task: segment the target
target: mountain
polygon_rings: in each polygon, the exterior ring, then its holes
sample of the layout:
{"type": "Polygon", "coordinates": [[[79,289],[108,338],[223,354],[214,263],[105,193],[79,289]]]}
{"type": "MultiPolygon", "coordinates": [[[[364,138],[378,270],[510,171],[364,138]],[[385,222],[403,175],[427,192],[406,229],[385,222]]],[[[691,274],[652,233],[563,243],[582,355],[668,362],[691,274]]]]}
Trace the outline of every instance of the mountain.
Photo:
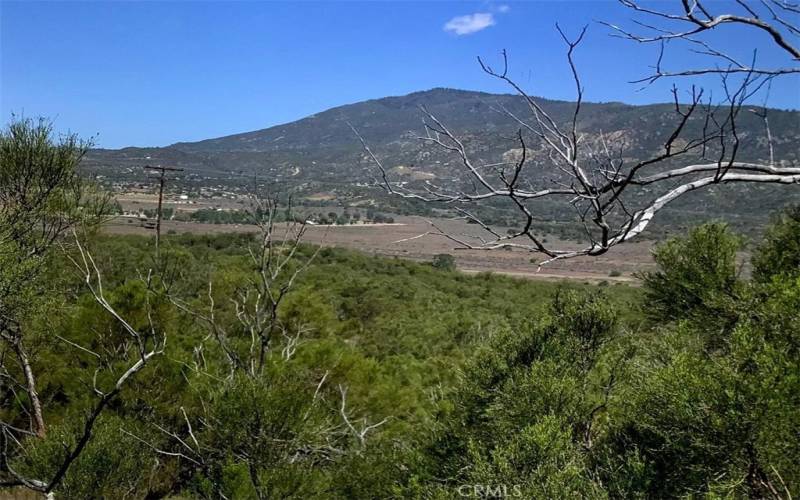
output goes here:
{"type": "MultiPolygon", "coordinates": [[[[525,119],[531,114],[520,96],[439,88],[397,97],[387,97],[333,108],[288,124],[196,142],[183,142],[160,148],[127,148],[116,150],[92,150],[84,165],[111,180],[127,184],[150,186],[141,167],[150,163],[184,168],[185,172],[170,183],[184,192],[200,193],[205,185],[221,191],[227,186],[234,190],[249,189],[255,176],[268,182],[291,187],[296,196],[338,204],[363,205],[399,213],[431,214],[431,206],[385,195],[378,189],[362,187],[378,174],[349,125],[359,131],[394,179],[414,185],[430,181],[443,185],[464,184],[470,182],[457,156],[418,139],[424,134],[422,105],[462,140],[476,164],[508,161],[520,152],[516,136],[520,125],[497,109],[504,108],[525,119]]],[[[603,141],[626,161],[648,158],[663,151],[663,145],[677,124],[674,104],[637,106],[618,103],[583,103],[579,128],[583,143],[599,149],[603,141]]],[[[722,218],[751,233],[765,223],[768,214],[799,198],[795,186],[739,185],[714,186],[679,199],[660,215],[657,223],[665,232],[710,218],[722,218]]],[[[769,118],[776,159],[797,163],[800,157],[800,112],[770,109],[769,118]]],[[[751,161],[770,158],[762,118],[744,109],[737,122],[737,132],[741,142],[739,159],[751,161]]],[[[535,209],[543,231],[565,232],[563,220],[574,220],[574,213],[560,201],[541,199],[535,209]]],[[[550,166],[547,151],[528,138],[529,149],[527,174],[539,183],[559,178],[560,172],[550,166]]],[[[519,223],[513,207],[498,203],[474,208],[486,222],[508,225],[519,223]]],[[[575,109],[572,102],[537,99],[540,104],[558,124],[568,124],[575,109]]],[[[652,197],[647,186],[632,194],[631,210],[652,197]]],[[[698,119],[689,122],[684,130],[687,137],[697,137],[704,123],[698,119]]]]}
{"type": "MultiPolygon", "coordinates": [[[[290,123],[260,130],[194,142],[183,142],[160,148],[127,148],[116,150],[92,150],[86,164],[112,174],[122,168],[140,166],[148,162],[179,166],[199,174],[223,175],[230,172],[257,173],[263,178],[348,182],[369,179],[373,167],[363,160],[363,149],[348,124],[352,124],[390,168],[403,167],[408,172],[419,171],[421,176],[451,177],[457,163],[452,155],[418,141],[424,131],[420,106],[424,106],[463,139],[478,160],[495,161],[505,153],[518,147],[513,137],[519,125],[496,109],[504,107],[525,118],[530,115],[520,96],[438,88],[403,96],[381,98],[333,108],[290,123]]],[[[617,103],[583,103],[580,131],[589,140],[603,134],[625,142],[625,157],[637,158],[658,151],[674,125],[676,117],[672,103],[638,106],[617,103]]],[[[797,160],[800,141],[800,112],[770,110],[770,120],[778,159],[797,160]]],[[[742,113],[739,125],[742,149],[750,159],[768,157],[762,122],[754,113],[742,113]]],[[[572,116],[575,103],[540,99],[541,106],[559,123],[566,123],[572,116]]]]}

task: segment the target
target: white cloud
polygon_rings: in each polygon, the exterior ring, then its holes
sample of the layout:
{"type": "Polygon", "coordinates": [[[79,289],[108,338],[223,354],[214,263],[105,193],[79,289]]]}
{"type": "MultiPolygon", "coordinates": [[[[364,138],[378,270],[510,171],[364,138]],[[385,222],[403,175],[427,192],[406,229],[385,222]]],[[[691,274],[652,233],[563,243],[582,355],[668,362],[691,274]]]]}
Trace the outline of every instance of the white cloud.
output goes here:
{"type": "Polygon", "coordinates": [[[506,13],[510,11],[510,7],[507,5],[504,4],[497,7],[497,11],[501,13],[506,13]]]}
{"type": "Polygon", "coordinates": [[[468,15],[460,16],[455,17],[447,22],[444,26],[444,31],[460,35],[468,35],[480,31],[496,24],[493,14],[489,13],[476,13],[468,15]]]}

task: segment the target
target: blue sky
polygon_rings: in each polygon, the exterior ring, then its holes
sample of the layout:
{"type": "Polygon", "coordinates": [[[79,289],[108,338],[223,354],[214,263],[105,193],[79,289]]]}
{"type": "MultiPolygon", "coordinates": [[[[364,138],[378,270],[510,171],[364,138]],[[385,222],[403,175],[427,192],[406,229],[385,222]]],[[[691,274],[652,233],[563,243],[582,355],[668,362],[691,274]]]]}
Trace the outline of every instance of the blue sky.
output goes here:
{"type": "MultiPolygon", "coordinates": [[[[288,122],[337,105],[438,87],[506,92],[507,88],[482,73],[474,58],[479,55],[492,61],[504,47],[510,54],[511,74],[533,94],[558,99],[570,99],[575,95],[564,57],[564,47],[554,27],[557,21],[568,32],[577,33],[583,24],[590,24],[586,39],[575,54],[584,81],[587,101],[662,102],[670,99],[668,81],[645,88],[627,82],[645,75],[658,50],[609,37],[609,29],[594,22],[600,20],[622,23],[631,15],[614,1],[553,1],[537,2],[265,2],[0,2],[0,112],[6,122],[12,113],[53,118],[59,130],[72,130],[84,136],[96,135],[100,147],[154,146],[226,135],[288,122]]],[[[726,50],[745,55],[758,46],[760,62],[786,63],[764,37],[733,35],[715,39],[726,50]]],[[[800,108],[800,80],[788,77],[772,87],[770,105],[783,108],[800,108]]],[[[694,63],[684,51],[670,51],[674,66],[694,63]]]]}

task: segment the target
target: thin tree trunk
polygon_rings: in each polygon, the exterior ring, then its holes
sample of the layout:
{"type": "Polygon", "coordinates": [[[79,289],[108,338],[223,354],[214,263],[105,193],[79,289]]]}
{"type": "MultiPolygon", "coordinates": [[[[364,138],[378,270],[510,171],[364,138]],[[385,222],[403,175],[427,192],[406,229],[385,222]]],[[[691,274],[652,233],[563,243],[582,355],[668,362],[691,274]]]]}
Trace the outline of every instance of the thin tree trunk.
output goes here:
{"type": "Polygon", "coordinates": [[[26,387],[31,404],[31,423],[32,431],[39,437],[44,437],[46,433],[46,429],[42,412],[42,407],[36,387],[36,381],[31,367],[29,358],[22,344],[21,339],[18,338],[12,345],[22,367],[24,375],[26,387]]]}

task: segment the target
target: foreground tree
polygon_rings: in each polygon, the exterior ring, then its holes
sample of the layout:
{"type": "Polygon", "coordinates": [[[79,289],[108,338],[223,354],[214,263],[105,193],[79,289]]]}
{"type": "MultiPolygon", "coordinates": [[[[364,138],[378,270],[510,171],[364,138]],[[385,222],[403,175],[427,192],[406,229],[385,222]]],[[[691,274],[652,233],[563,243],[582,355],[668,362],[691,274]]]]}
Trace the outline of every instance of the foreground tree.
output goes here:
{"type": "MultiPolygon", "coordinates": [[[[1,357],[4,391],[15,395],[15,387],[23,387],[30,406],[16,413],[10,408],[2,408],[10,416],[30,415],[30,430],[22,429],[13,421],[2,421],[0,439],[0,485],[5,486],[23,486],[38,492],[49,493],[57,487],[88,445],[98,418],[117,397],[125,385],[157,355],[163,353],[166,339],[151,321],[149,331],[141,331],[123,318],[107,298],[99,268],[79,237],[78,230],[90,230],[103,219],[109,205],[109,198],[80,176],[78,167],[90,144],[70,134],[55,140],[51,124],[45,120],[14,120],[0,135],[0,336],[16,355],[18,370],[8,364],[5,356],[1,357]],[[59,336],[57,332],[46,333],[99,360],[91,390],[96,399],[91,405],[82,427],[70,446],[65,443],[44,477],[31,477],[19,472],[12,463],[46,436],[43,404],[39,396],[33,366],[26,347],[29,336],[25,329],[36,315],[55,313],[46,301],[53,293],[53,277],[45,275],[54,248],[62,250],[78,271],[81,279],[94,301],[120,325],[130,340],[120,344],[117,356],[107,357],[59,336]],[[16,383],[16,372],[21,372],[25,384],[16,383]],[[105,387],[106,374],[114,379],[105,387]]],[[[6,396],[7,403],[17,400],[6,396]]]]}
{"type": "MultiPolygon", "coordinates": [[[[87,186],[79,177],[77,167],[90,145],[73,135],[68,135],[54,141],[51,124],[45,120],[15,119],[0,135],[0,337],[15,355],[23,378],[29,406],[31,432],[41,437],[45,435],[46,426],[36,384],[36,379],[26,345],[25,318],[35,308],[46,285],[39,279],[50,251],[56,241],[85,214],[80,212],[86,197],[87,186]]],[[[4,362],[3,369],[9,380],[13,380],[14,372],[4,362]]]]}

